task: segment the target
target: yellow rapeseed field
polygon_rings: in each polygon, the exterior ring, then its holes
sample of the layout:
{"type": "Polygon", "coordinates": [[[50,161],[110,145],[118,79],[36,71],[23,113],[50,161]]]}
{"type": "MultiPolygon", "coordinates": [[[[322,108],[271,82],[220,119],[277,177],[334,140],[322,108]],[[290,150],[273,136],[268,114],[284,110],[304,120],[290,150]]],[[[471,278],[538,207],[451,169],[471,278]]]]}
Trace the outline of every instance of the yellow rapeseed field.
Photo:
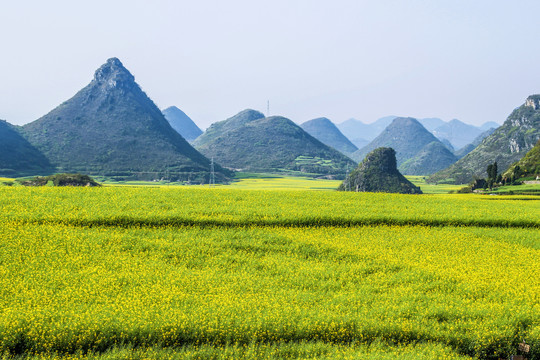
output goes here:
{"type": "Polygon", "coordinates": [[[538,198],[458,195],[403,195],[293,191],[257,191],[228,189],[160,188],[43,188],[1,187],[0,194],[0,356],[7,358],[126,359],[431,359],[504,358],[517,353],[518,343],[524,340],[531,345],[530,359],[540,358],[540,202],[538,198]]]}

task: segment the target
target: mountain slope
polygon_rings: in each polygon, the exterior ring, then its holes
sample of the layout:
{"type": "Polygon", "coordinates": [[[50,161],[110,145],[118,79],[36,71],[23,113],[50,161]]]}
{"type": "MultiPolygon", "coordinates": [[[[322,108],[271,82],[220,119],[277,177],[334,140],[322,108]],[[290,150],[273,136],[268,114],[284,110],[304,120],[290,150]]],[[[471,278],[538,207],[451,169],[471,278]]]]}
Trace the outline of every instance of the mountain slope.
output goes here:
{"type": "Polygon", "coordinates": [[[469,153],[477,147],[483,140],[484,139],[493,133],[493,132],[497,129],[492,127],[486,130],[479,135],[469,144],[465,146],[454,152],[458,159],[460,159],[469,153]]]}
{"type": "Polygon", "coordinates": [[[400,173],[396,167],[396,160],[395,151],[391,148],[377,148],[368,154],[355,170],[353,170],[340,186],[337,190],[344,191],[367,192],[382,192],[412,194],[422,194],[421,190],[410,182],[400,173]]]}
{"type": "Polygon", "coordinates": [[[21,135],[16,127],[0,119],[0,176],[12,177],[49,174],[54,170],[48,159],[25,139],[21,135]]]}
{"type": "Polygon", "coordinates": [[[310,135],[297,125],[288,119],[278,116],[256,119],[260,113],[249,110],[241,113],[227,120],[214,124],[208,129],[210,133],[201,135],[194,144],[204,154],[208,157],[213,158],[222,165],[230,168],[254,171],[292,170],[320,174],[345,174],[347,166],[352,167],[357,166],[353,161],[336,150],[329,147],[310,135]]]}
{"type": "Polygon", "coordinates": [[[437,128],[446,124],[447,123],[439,118],[423,118],[418,120],[428,131],[432,132],[437,128]]]}
{"type": "MultiPolygon", "coordinates": [[[[210,161],[197,151],[180,135],[174,131],[161,112],[136,83],[133,76],[117,58],[111,58],[95,72],[94,78],[90,83],[71,98],[41,118],[23,127],[24,136],[36,147],[62,172],[81,172],[90,174],[145,179],[157,179],[165,176],[175,180],[191,178],[203,182],[210,168],[210,161]]],[[[224,176],[218,166],[218,179],[224,176]]]]}
{"type": "Polygon", "coordinates": [[[351,154],[359,149],[345,137],[334,124],[328,119],[323,117],[307,121],[300,125],[305,131],[323,143],[345,154],[351,154]]]}
{"type": "Polygon", "coordinates": [[[261,112],[250,109],[246,109],[231,117],[225,120],[214,123],[201,135],[193,142],[193,146],[198,149],[207,149],[217,139],[223,136],[230,131],[238,129],[248,123],[266,117],[261,112]]]}
{"type": "Polygon", "coordinates": [[[366,146],[353,154],[352,158],[356,160],[361,160],[370,152],[379,147],[392,147],[396,152],[397,164],[399,166],[407,160],[413,157],[425,146],[432,142],[440,142],[437,138],[423,127],[415,118],[396,118],[386,127],[382,133],[366,146]]]}
{"type": "Polygon", "coordinates": [[[185,139],[190,143],[204,132],[194,123],[192,119],[188,116],[181,110],[175,106],[171,106],[163,110],[162,112],[165,117],[170,124],[172,128],[178,132],[185,139]]]}
{"type": "Polygon", "coordinates": [[[452,152],[448,150],[446,146],[440,142],[436,141],[430,143],[423,148],[413,157],[404,162],[399,168],[399,170],[402,174],[411,175],[429,175],[446,168],[457,161],[457,157],[452,152]]]}
{"type": "Polygon", "coordinates": [[[512,112],[502,126],[498,128],[470,153],[448,168],[441,171],[430,177],[429,182],[438,182],[462,184],[472,181],[474,177],[485,177],[486,167],[496,161],[500,169],[506,169],[513,163],[522,158],[537,142],[540,138],[540,95],[532,95],[527,98],[525,103],[512,112]]]}
{"type": "Polygon", "coordinates": [[[492,121],[489,121],[483,124],[479,127],[481,130],[486,131],[490,129],[490,128],[494,128],[495,129],[499,127],[501,125],[497,123],[492,121]]]}
{"type": "Polygon", "coordinates": [[[536,176],[540,175],[540,139],[533,148],[525,154],[525,156],[516,163],[515,163],[505,172],[505,176],[509,179],[517,165],[520,169],[521,176],[536,176]]]}
{"type": "Polygon", "coordinates": [[[369,124],[366,124],[361,121],[352,118],[344,122],[337,125],[338,129],[356,146],[360,148],[364,146],[380,134],[397,116],[385,116],[387,117],[380,118],[374,122],[369,124]]]}

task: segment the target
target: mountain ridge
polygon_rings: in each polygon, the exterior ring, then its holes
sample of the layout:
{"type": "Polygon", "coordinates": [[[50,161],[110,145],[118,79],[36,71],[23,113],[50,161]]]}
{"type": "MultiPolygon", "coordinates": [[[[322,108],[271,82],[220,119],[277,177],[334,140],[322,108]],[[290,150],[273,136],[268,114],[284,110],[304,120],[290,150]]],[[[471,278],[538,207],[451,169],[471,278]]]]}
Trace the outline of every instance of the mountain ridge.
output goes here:
{"type": "MultiPolygon", "coordinates": [[[[197,151],[179,134],[173,129],[160,110],[142,90],[136,82],[134,77],[117,58],[112,58],[97,69],[91,82],[69,99],[37,120],[23,126],[22,132],[29,142],[41,151],[60,172],[81,172],[95,175],[152,180],[166,176],[174,180],[182,180],[193,178],[203,182],[210,169],[210,161],[197,151]]],[[[218,179],[224,179],[230,172],[223,173],[221,168],[217,165],[218,179]]]]}
{"type": "Polygon", "coordinates": [[[197,149],[207,156],[215,159],[224,166],[234,169],[248,171],[297,171],[325,175],[345,174],[347,166],[356,166],[353,161],[338,151],[324,144],[309,134],[298,125],[286,118],[279,116],[264,117],[262,113],[247,109],[226,120],[211,125],[194,143],[197,149]]]}
{"type": "Polygon", "coordinates": [[[175,106],[171,106],[161,111],[166,119],[170,124],[172,128],[176,131],[190,143],[203,133],[203,132],[190,117],[186,114],[182,110],[175,106]]]}
{"type": "Polygon", "coordinates": [[[487,137],[473,150],[448,168],[432,175],[427,181],[435,183],[447,183],[464,184],[472,181],[475,177],[484,178],[487,166],[496,161],[500,169],[506,169],[513,163],[521,159],[533,147],[540,138],[540,95],[531,95],[526,99],[525,103],[513,110],[503,124],[487,137]]]}
{"type": "Polygon", "coordinates": [[[319,140],[323,143],[347,155],[352,154],[359,149],[346,137],[342,133],[335,124],[325,117],[321,117],[310,120],[303,123],[300,126],[311,135],[319,140]]]}

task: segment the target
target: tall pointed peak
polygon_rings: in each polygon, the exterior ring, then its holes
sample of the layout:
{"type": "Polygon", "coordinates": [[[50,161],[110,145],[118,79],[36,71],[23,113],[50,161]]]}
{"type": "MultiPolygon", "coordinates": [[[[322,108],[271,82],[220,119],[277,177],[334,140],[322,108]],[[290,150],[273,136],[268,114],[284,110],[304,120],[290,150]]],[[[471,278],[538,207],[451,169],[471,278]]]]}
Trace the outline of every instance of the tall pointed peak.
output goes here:
{"type": "Polygon", "coordinates": [[[109,59],[98,69],[96,71],[94,75],[94,81],[100,83],[106,84],[111,87],[117,87],[120,85],[125,85],[134,83],[134,77],[123,65],[121,61],[117,58],[114,57],[109,59]]]}

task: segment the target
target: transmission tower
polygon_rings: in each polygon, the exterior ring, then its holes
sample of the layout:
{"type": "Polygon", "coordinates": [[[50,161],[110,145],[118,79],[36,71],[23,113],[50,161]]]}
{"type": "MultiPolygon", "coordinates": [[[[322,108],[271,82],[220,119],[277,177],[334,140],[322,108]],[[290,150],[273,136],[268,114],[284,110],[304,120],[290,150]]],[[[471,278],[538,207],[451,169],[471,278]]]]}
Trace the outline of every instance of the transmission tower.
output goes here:
{"type": "Polygon", "coordinates": [[[267,117],[271,116],[270,115],[270,103],[268,99],[267,101],[267,117]]]}
{"type": "Polygon", "coordinates": [[[210,183],[209,183],[211,187],[215,186],[215,175],[214,160],[212,156],[211,160],[210,169],[210,183]]]}

